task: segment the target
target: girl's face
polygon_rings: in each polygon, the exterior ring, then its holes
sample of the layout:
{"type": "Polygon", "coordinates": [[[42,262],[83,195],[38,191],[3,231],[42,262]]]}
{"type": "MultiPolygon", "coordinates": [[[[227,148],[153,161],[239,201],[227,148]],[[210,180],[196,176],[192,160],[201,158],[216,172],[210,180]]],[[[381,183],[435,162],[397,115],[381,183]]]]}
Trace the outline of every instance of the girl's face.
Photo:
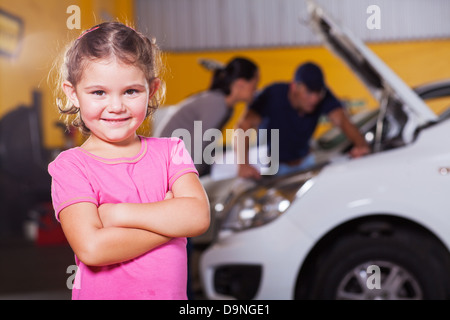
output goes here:
{"type": "Polygon", "coordinates": [[[155,81],[149,85],[142,70],[136,66],[123,64],[116,59],[104,59],[92,61],[88,63],[78,84],[74,87],[69,82],[65,82],[63,87],[72,103],[79,108],[81,117],[86,126],[91,130],[91,138],[97,138],[108,143],[124,143],[132,141],[136,138],[136,131],[145,119],[150,98],[158,88],[159,82],[155,81]]]}

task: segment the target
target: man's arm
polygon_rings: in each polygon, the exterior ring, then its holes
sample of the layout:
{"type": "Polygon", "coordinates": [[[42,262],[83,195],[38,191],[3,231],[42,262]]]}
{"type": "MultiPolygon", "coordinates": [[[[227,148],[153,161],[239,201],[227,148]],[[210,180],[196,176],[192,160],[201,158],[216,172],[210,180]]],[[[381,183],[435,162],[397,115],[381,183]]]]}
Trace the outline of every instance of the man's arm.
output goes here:
{"type": "MultiPolygon", "coordinates": [[[[249,164],[249,139],[247,136],[242,139],[237,138],[234,144],[237,157],[238,161],[238,176],[245,178],[253,178],[257,179],[261,178],[260,172],[256,168],[249,164]]],[[[251,128],[256,129],[262,121],[261,116],[253,110],[247,110],[246,112],[238,123],[237,128],[242,130],[244,132],[251,128]]]]}
{"type": "Polygon", "coordinates": [[[329,113],[328,116],[330,120],[335,126],[339,127],[348,138],[349,140],[353,142],[354,146],[350,152],[352,157],[358,157],[363,156],[370,153],[370,148],[366,141],[356,126],[352,124],[342,108],[337,108],[329,113]]]}

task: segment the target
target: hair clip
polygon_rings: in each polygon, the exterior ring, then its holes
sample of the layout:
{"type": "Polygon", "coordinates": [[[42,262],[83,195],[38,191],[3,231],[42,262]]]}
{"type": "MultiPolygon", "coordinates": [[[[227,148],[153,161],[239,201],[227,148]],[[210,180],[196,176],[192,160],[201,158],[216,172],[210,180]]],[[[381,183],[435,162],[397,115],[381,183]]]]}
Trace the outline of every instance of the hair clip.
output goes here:
{"type": "Polygon", "coordinates": [[[99,26],[95,26],[97,27],[94,27],[83,32],[77,39],[78,40],[88,33],[93,31],[99,29],[99,26]]]}

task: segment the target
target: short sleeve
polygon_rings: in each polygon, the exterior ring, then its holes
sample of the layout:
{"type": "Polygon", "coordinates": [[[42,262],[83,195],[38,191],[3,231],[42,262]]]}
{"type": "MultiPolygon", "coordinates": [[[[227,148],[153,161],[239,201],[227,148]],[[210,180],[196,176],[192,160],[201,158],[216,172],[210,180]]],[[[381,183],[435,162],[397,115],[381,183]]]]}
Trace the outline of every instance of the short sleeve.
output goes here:
{"type": "Polygon", "coordinates": [[[336,109],[341,108],[343,107],[342,103],[327,87],[325,96],[322,102],[322,107],[321,109],[323,114],[327,114],[336,109]]]}
{"type": "Polygon", "coordinates": [[[80,164],[76,162],[76,158],[64,156],[65,157],[59,157],[49,164],[48,170],[52,178],[51,191],[52,201],[57,220],[59,221],[59,213],[66,207],[73,204],[83,202],[91,202],[98,206],[98,200],[88,179],[86,172],[83,171],[80,164]]]}
{"type": "Polygon", "coordinates": [[[185,147],[183,140],[175,137],[167,139],[169,144],[169,161],[168,172],[169,190],[171,190],[174,182],[183,175],[187,173],[196,173],[198,176],[198,172],[196,169],[191,156],[187,149],[185,147]]]}

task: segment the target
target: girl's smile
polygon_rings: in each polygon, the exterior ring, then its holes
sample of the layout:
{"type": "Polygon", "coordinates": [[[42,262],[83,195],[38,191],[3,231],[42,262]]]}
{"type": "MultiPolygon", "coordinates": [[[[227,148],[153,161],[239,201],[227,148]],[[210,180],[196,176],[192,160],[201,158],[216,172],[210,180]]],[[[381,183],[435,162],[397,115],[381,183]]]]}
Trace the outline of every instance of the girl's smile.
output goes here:
{"type": "Polygon", "coordinates": [[[123,118],[119,118],[115,119],[111,118],[101,118],[100,121],[103,121],[109,125],[114,126],[119,126],[126,122],[126,121],[131,120],[131,117],[127,117],[123,118]]]}

